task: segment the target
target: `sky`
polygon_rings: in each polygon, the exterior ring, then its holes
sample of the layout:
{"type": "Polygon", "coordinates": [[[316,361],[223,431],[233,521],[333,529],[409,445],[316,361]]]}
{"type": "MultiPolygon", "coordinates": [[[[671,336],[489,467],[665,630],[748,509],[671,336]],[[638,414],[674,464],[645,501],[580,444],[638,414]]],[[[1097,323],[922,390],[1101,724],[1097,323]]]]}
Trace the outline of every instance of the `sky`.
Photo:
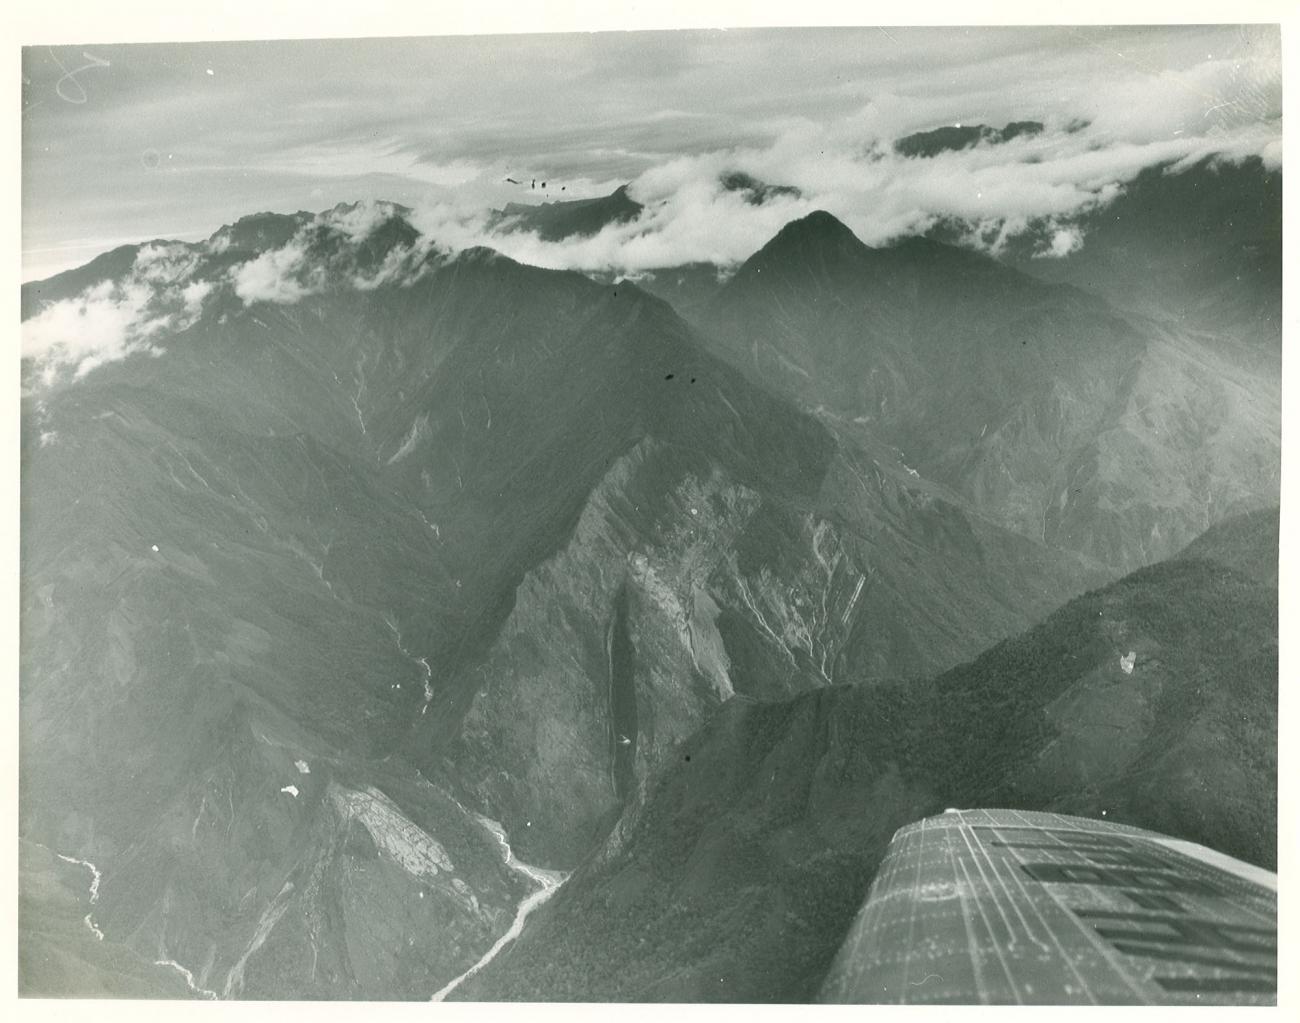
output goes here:
{"type": "Polygon", "coordinates": [[[983,224],[985,238],[1014,233],[1033,218],[1060,218],[1059,250],[1087,241],[1069,234],[1068,217],[1109,197],[1146,165],[1208,155],[1281,157],[1281,50],[1277,27],[901,28],[624,32],[547,35],[27,47],[22,60],[22,275],[30,281],[85,262],[114,245],[157,238],[199,240],[248,212],[324,210],[341,202],[385,198],[415,207],[417,225],[455,246],[486,241],[515,257],[542,265],[632,271],[700,259],[728,264],[747,257],[788,220],[819,207],[831,210],[871,244],[924,228],[943,215],[983,224]],[[649,209],[641,222],[579,243],[548,245],[530,236],[492,238],[482,213],[510,202],[603,195],[625,182],[649,209]],[[903,134],[950,124],[1002,124],[1027,118],[1045,123],[1041,136],[920,161],[899,158],[891,143],[903,134]],[[802,197],[755,207],[718,188],[717,176],[730,169],[801,189],[802,197]]]}

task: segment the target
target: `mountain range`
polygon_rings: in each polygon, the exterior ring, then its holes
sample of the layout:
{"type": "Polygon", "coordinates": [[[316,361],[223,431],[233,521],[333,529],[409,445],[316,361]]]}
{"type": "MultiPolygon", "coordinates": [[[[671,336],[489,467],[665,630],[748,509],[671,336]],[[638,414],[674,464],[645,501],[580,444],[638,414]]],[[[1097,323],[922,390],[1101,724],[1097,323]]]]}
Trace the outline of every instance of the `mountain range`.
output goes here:
{"type": "MultiPolygon", "coordinates": [[[[26,333],[109,306],[135,324],[115,349],[25,359],[22,413],[20,795],[25,990],[177,993],[216,997],[427,998],[463,977],[566,876],[517,941],[455,988],[454,997],[760,1000],[811,998],[895,828],[945,805],[991,800],[1119,819],[1198,839],[1265,865],[1275,856],[1276,512],[1280,446],[1279,321],[1246,306],[1137,306],[1093,276],[1048,281],[1031,256],[998,260],[931,236],[872,249],[825,211],[791,222],[739,268],[669,267],[636,283],[526,266],[485,248],[446,252],[415,231],[406,207],[388,203],[245,217],[201,242],[130,245],[22,291],[26,333]]],[[[608,198],[503,210],[501,225],[565,239],[635,218],[642,208],[621,189],[608,198]]],[[[1234,234],[1204,236],[1189,289],[1248,262],[1262,296],[1280,295],[1264,214],[1234,234]]],[[[1130,249],[1099,225],[1096,258],[1053,268],[1121,266],[1130,249]]],[[[760,204],[785,192],[737,172],[723,184],[760,204]]],[[[1198,167],[1222,188],[1255,195],[1227,172],[1198,167]]]]}

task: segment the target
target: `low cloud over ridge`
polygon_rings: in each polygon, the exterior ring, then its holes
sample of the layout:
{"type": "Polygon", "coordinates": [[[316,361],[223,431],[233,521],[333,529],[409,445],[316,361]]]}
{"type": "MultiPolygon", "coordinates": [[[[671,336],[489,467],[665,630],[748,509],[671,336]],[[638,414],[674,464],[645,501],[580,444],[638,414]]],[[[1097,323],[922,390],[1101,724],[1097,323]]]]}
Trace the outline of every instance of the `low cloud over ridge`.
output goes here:
{"type": "MultiPolygon", "coordinates": [[[[352,172],[376,166],[371,184],[402,181],[418,189],[408,208],[368,200],[335,207],[300,225],[286,243],[251,255],[215,277],[193,274],[202,255],[214,255],[221,242],[144,246],[128,274],[43,309],[22,325],[22,353],[50,379],[65,371],[75,376],[135,352],[159,352],[163,336],[191,325],[214,293],[226,287],[244,302],[294,303],[333,287],[368,289],[418,280],[432,254],[486,245],[522,262],[549,268],[629,274],[702,261],[729,269],[752,254],[789,221],[821,208],[842,219],[866,244],[877,245],[942,224],[971,247],[996,254],[1016,236],[1032,231],[1041,259],[1061,258],[1089,244],[1080,216],[1114,200],[1143,169],[1162,164],[1175,173],[1208,158],[1238,162],[1256,156],[1272,169],[1281,166],[1280,62],[1275,34],[1245,29],[1235,49],[1154,72],[1136,58],[1132,70],[1088,77],[1076,52],[1057,69],[1043,63],[1041,53],[1011,53],[962,73],[963,92],[944,94],[945,83],[905,82],[906,90],[883,89],[818,120],[807,112],[752,121],[734,135],[746,143],[672,155],[671,146],[636,154],[601,144],[589,175],[569,176],[563,195],[550,190],[552,200],[606,195],[624,183],[643,210],[635,219],[608,225],[593,235],[553,241],[503,225],[490,212],[521,191],[501,183],[526,156],[449,151],[439,160],[412,143],[384,142],[378,164],[367,162],[364,144],[332,143],[332,172],[320,180],[353,183],[352,172]],[[1030,118],[1044,130],[915,159],[897,153],[894,143],[906,135],[950,125],[1005,124],[1030,118]],[[723,183],[738,173],[773,187],[759,201],[723,183]],[[611,156],[642,164],[636,173],[601,178],[598,169],[611,156]],[[1022,73],[1038,84],[1032,97],[1005,88],[1022,73]],[[396,220],[404,227],[369,255],[365,251],[376,231],[391,231],[396,220]]],[[[313,161],[283,159],[276,174],[311,174],[313,161]]],[[[664,120],[665,132],[680,126],[677,117],[664,120]]]]}
{"type": "Polygon", "coordinates": [[[185,329],[198,316],[211,284],[189,280],[198,260],[191,246],[181,243],[150,243],[139,248],[129,272],[121,280],[105,280],[86,289],[73,298],[50,304],[21,325],[21,355],[38,367],[42,379],[49,384],[64,370],[79,378],[98,366],[137,353],[162,354],[157,340],[165,331],[185,329]]]}
{"type": "Polygon", "coordinates": [[[1280,166],[1280,137],[1270,129],[1255,126],[1237,133],[1101,143],[1095,130],[1063,121],[1042,134],[915,160],[892,151],[892,139],[850,144],[807,126],[796,126],[768,149],[731,150],[675,159],[646,172],[631,183],[630,195],[646,208],[636,220],[608,225],[594,236],[544,242],[536,233],[496,230],[484,212],[446,201],[417,207],[411,220],[421,231],[453,249],[488,245],[519,261],[550,268],[630,273],[697,262],[733,265],[747,258],[784,224],[815,209],[825,209],[845,221],[866,244],[877,245],[927,230],[939,221],[968,225],[965,243],[996,255],[1009,239],[1033,227],[1046,228],[1053,240],[1043,256],[1063,256],[1087,243],[1073,219],[1114,199],[1144,168],[1167,164],[1174,173],[1210,157],[1235,162],[1258,156],[1270,167],[1280,166]],[[718,181],[728,168],[737,168],[761,180],[798,190],[756,205],[718,181]]]}
{"type": "Polygon", "coordinates": [[[154,242],[140,246],[126,274],[92,284],[73,297],[51,302],[21,324],[21,357],[36,371],[34,379],[48,385],[65,375],[77,380],[98,366],[141,353],[162,355],[162,337],[188,329],[200,318],[210,297],[227,288],[247,306],[256,303],[291,304],[334,287],[370,290],[388,283],[411,283],[419,277],[434,246],[405,225],[402,208],[388,203],[365,202],[327,210],[307,220],[285,244],[254,253],[230,266],[214,268],[209,259],[228,255],[232,242],[228,231],[219,231],[204,243],[154,242]],[[366,262],[364,245],[382,228],[397,222],[406,227],[407,237],[377,248],[380,257],[366,262]]]}

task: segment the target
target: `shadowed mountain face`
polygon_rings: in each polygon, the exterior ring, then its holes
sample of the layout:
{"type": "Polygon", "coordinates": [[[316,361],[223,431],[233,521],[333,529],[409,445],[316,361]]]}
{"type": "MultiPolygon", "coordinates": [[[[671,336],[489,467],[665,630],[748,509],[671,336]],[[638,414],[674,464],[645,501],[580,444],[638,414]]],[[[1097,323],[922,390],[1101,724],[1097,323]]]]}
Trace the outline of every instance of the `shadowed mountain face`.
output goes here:
{"type": "Polygon", "coordinates": [[[1281,382],[1272,363],[1254,354],[1261,345],[1136,315],[1121,315],[1102,300],[1070,286],[1050,285],[976,253],[916,237],[882,249],[868,248],[829,214],[817,213],[787,226],[722,287],[697,317],[731,362],[822,416],[845,436],[867,436],[895,447],[908,470],[951,491],[992,520],[1045,544],[1079,552],[1122,570],[1169,555],[1219,517],[1277,500],[1281,382]]]}
{"type": "Polygon", "coordinates": [[[1210,158],[1190,167],[1160,166],[1144,169],[1111,204],[1086,213],[1078,221],[1082,245],[1061,259],[1034,258],[1032,253],[1049,239],[1033,231],[1012,241],[1004,257],[1019,268],[1047,280],[1069,282],[1103,295],[1114,304],[1169,321],[1184,329],[1199,332],[1203,343],[1210,348],[1241,346],[1257,354],[1262,367],[1278,374],[1281,337],[1282,171],[1268,171],[1258,158],[1235,164],[1210,158]]]}
{"type": "Polygon", "coordinates": [[[1044,126],[1040,121],[1019,121],[1007,124],[1004,128],[998,129],[983,125],[962,125],[946,126],[905,136],[894,143],[895,151],[906,157],[930,158],[943,152],[964,150],[980,144],[995,145],[1023,136],[1030,137],[1041,133],[1044,126]]]}
{"type": "Polygon", "coordinates": [[[560,201],[537,204],[509,203],[499,214],[493,225],[497,230],[511,231],[516,230],[534,232],[542,241],[555,242],[569,238],[595,235],[608,225],[622,223],[636,219],[645,207],[628,196],[628,186],[623,185],[609,195],[587,199],[560,201]]]}
{"type": "Polygon", "coordinates": [[[515,592],[514,604],[485,659],[468,667],[454,687],[471,698],[460,736],[443,751],[472,788],[475,802],[492,807],[533,862],[571,865],[607,829],[629,794],[627,769],[640,785],[672,756],[677,743],[732,696],[771,699],[844,681],[871,682],[953,663],[1050,607],[1050,593],[1073,591],[1102,574],[980,521],[940,498],[911,488],[865,457],[842,451],[834,456],[817,491],[782,496],[706,455],[649,437],[617,461],[593,491],[565,548],[530,571],[515,592]]]}
{"type": "Polygon", "coordinates": [[[924,683],[827,688],[782,702],[736,701],[677,749],[672,762],[619,821],[606,844],[583,864],[520,942],[460,992],[466,998],[761,1001],[810,999],[829,965],[895,829],[949,806],[993,805],[1064,812],[1151,828],[1272,867],[1276,859],[1277,594],[1257,571],[1276,557],[1276,511],[1224,521],[1178,556],[1071,601],[1030,631],[924,683]]]}
{"type": "Polygon", "coordinates": [[[715,264],[699,262],[639,273],[635,277],[637,286],[669,303],[683,318],[694,324],[698,323],[698,315],[726,280],[727,274],[715,264]]]}
{"type": "Polygon", "coordinates": [[[241,220],[204,243],[139,246],[25,291],[32,319],[64,302],[124,295],[173,325],[150,336],[151,349],[68,374],[25,363],[22,466],[21,835],[102,873],[93,919],[115,950],[189,970],[188,992],[226,997],[427,997],[475,962],[509,926],[529,882],[502,858],[499,837],[464,806],[503,821],[521,858],[563,868],[580,861],[676,748],[734,694],[769,700],[841,682],[926,674],[966,659],[1101,577],[1096,569],[975,518],[939,489],[912,480],[883,449],[844,444],[832,428],[751,383],[713,355],[668,306],[635,288],[522,266],[482,249],[447,258],[422,246],[396,206],[241,220]],[[175,295],[197,284],[207,299],[182,311],[175,295]]]}
{"type": "MultiPolygon", "coordinates": [[[[560,242],[568,239],[594,236],[606,227],[628,223],[637,219],[646,207],[629,196],[629,186],[623,185],[608,195],[584,199],[536,203],[509,203],[501,210],[494,210],[488,226],[493,230],[506,233],[521,231],[535,233],[543,242],[560,242]]],[[[720,176],[718,183],[722,190],[739,194],[751,205],[762,205],[775,199],[801,196],[799,189],[786,185],[770,185],[741,171],[731,171],[720,176]]]]}
{"type": "Polygon", "coordinates": [[[761,181],[746,173],[738,171],[732,171],[721,176],[719,182],[726,191],[740,193],[750,205],[761,205],[773,199],[784,197],[799,198],[802,193],[797,187],[786,185],[771,185],[761,181]]]}

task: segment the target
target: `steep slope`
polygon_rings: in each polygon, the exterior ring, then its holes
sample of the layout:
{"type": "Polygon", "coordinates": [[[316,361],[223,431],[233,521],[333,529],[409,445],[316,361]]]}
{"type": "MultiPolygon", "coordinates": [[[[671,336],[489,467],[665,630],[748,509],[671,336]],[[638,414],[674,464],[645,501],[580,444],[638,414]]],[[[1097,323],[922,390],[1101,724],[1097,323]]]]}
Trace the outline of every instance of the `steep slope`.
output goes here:
{"type": "Polygon", "coordinates": [[[1144,169],[1111,203],[1078,216],[1073,225],[1080,235],[1080,246],[1060,259],[1034,258],[1050,228],[1030,232],[1012,241],[1003,257],[1023,270],[1047,280],[1073,283],[1103,296],[1120,307],[1135,310],[1210,335],[1206,343],[1213,347],[1225,341],[1243,345],[1276,371],[1281,336],[1282,173],[1253,158],[1237,163],[1211,157],[1190,166],[1160,165],[1144,169]]]}
{"type": "MultiPolygon", "coordinates": [[[[494,328],[511,329],[488,315],[460,324],[424,312],[452,313],[460,265],[408,289],[361,288],[351,283],[407,244],[400,225],[381,225],[358,245],[344,245],[328,216],[284,243],[303,255],[303,280],[325,267],[330,285],[300,303],[240,301],[238,273],[277,253],[282,238],[236,225],[212,242],[173,253],[191,279],[217,289],[194,322],[161,336],[162,354],[109,362],[75,379],[29,367],[23,422],[22,834],[99,867],[105,876],[99,918],[111,941],[190,967],[197,987],[224,995],[426,997],[472,963],[509,924],[524,885],[501,861],[497,837],[451,799],[416,783],[416,765],[394,755],[431,707],[434,653],[466,646],[471,624],[506,595],[495,562],[461,586],[440,546],[439,530],[403,492],[405,476],[383,464],[367,429],[369,401],[381,409],[458,344],[491,346],[494,328]]],[[[583,319],[559,274],[547,307],[513,304],[563,336],[583,319]]],[[[531,486],[563,507],[581,501],[586,485],[580,471],[556,474],[531,486]]],[[[485,520],[459,549],[506,547],[504,535],[539,541],[512,521],[485,520]]],[[[484,472],[517,473],[521,463],[501,459],[466,473],[471,488],[484,472]]],[[[525,506],[514,509],[544,533],[558,521],[525,506]]],[[[459,288],[472,313],[489,301],[459,288]]],[[[625,443],[615,430],[599,442],[625,443]]],[[[111,290],[140,282],[109,280],[111,290]]]]}
{"type": "Polygon", "coordinates": [[[525,861],[566,868],[595,843],[681,737],[695,730],[733,692],[772,699],[839,680],[926,672],[962,659],[1096,578],[1088,567],[975,521],[892,466],[842,452],[832,429],[775,398],[711,355],[670,308],[635,288],[522,266],[483,249],[448,258],[414,233],[399,206],[374,203],[311,216],[246,218],[202,243],[149,243],[108,266],[33,288],[25,333],[49,342],[24,361],[20,834],[102,871],[101,926],[115,946],[189,969],[195,988],[225,997],[427,997],[472,965],[508,929],[529,882],[502,860],[499,836],[468,808],[502,820],[525,861]],[[106,311],[123,333],[96,348],[92,328],[106,311]]]}
{"type": "MultiPolygon", "coordinates": [[[[102,366],[80,380],[39,388],[25,400],[20,707],[20,833],[103,873],[95,919],[113,948],[191,972],[193,995],[425,997],[467,966],[509,923],[522,886],[500,865],[494,838],[447,797],[412,785],[414,766],[384,762],[422,704],[421,672],[403,650],[392,623],[402,615],[425,621],[450,584],[428,528],[358,454],[347,397],[321,386],[328,369],[295,364],[296,331],[274,332],[275,314],[219,311],[167,342],[167,353],[102,366]]],[[[87,973],[62,993],[95,990],[87,973]]]]}
{"type": "Polygon", "coordinates": [[[1199,560],[1221,563],[1267,586],[1277,588],[1279,573],[1279,532],[1280,522],[1278,510],[1274,508],[1249,513],[1223,521],[1212,527],[1176,555],[1178,559],[1199,560]]]}
{"type": "MultiPolygon", "coordinates": [[[[644,433],[634,446],[612,462],[584,505],[567,543],[521,579],[504,624],[485,653],[441,688],[454,695],[429,718],[431,758],[418,761],[461,778],[475,799],[503,821],[527,860],[567,868],[602,834],[639,781],[651,775],[671,747],[733,693],[767,699],[845,679],[864,681],[931,672],[971,656],[993,639],[1013,633],[1071,593],[1107,578],[1102,570],[982,523],[948,500],[915,486],[901,470],[834,446],[833,434],[775,402],[699,350],[667,307],[636,298],[637,331],[656,325],[636,355],[604,383],[603,360],[619,356],[613,347],[570,364],[562,351],[532,369],[529,392],[489,404],[508,407],[529,432],[498,440],[514,458],[537,442],[541,421],[527,411],[538,393],[580,410],[605,385],[620,398],[586,417],[605,424],[582,443],[609,443],[623,431],[644,433]],[[625,670],[617,671],[615,649],[624,650],[625,670]]],[[[509,464],[484,434],[465,433],[448,417],[449,435],[425,430],[405,457],[441,459],[444,466],[420,475],[446,479],[448,457],[476,467],[509,464]]],[[[534,520],[547,493],[473,507],[472,525],[528,507],[534,520]]],[[[448,391],[444,399],[418,398],[421,407],[451,408],[468,396],[448,391]]],[[[425,509],[450,538],[455,520],[443,509],[425,509]]],[[[480,576],[496,552],[485,548],[474,556],[480,576]]],[[[559,448],[571,459],[580,442],[567,437],[559,448]]],[[[536,564],[539,547],[509,561],[536,564]]]]}
{"type": "Polygon", "coordinates": [[[1108,818],[1189,839],[1270,868],[1276,860],[1277,589],[1238,569],[1268,559],[1269,530],[1257,519],[1233,519],[1216,528],[1218,561],[1188,556],[1150,566],[1066,604],[1035,628],[924,684],[824,688],[780,703],[734,701],[698,733],[678,746],[672,762],[619,822],[606,846],[584,863],[517,945],[462,992],[465,998],[766,1001],[808,999],[815,991],[896,827],[949,806],[998,805],[1108,818]]]}
{"type": "Polygon", "coordinates": [[[95,879],[80,863],[62,858],[42,846],[19,839],[19,997],[61,997],[74,990],[92,997],[187,998],[190,990],[182,972],[162,961],[150,961],[114,942],[104,940],[93,917],[97,893],[89,890],[95,879]]]}
{"type": "Polygon", "coordinates": [[[952,504],[912,490],[879,468],[836,455],[818,490],[792,495],[757,483],[705,451],[689,451],[651,436],[618,460],[594,490],[565,549],[529,572],[516,592],[514,607],[484,660],[453,686],[473,694],[461,736],[443,753],[480,804],[493,807],[529,860],[568,868],[605,832],[620,809],[673,753],[676,743],[731,698],[771,700],[841,681],[872,681],[938,670],[973,654],[992,637],[1004,636],[1103,574],[972,518],[952,504]]]}
{"type": "Polygon", "coordinates": [[[817,213],[789,225],[740,268],[700,315],[706,330],[729,360],[812,409],[822,409],[865,437],[897,447],[906,465],[1009,529],[1124,570],[1168,555],[1220,517],[1276,501],[1280,426],[1279,378],[1231,338],[1211,338],[1162,322],[1119,315],[1102,300],[1070,287],[1045,284],[981,255],[916,237],[883,249],[869,249],[829,214],[817,213]]]}
{"type": "Polygon", "coordinates": [[[692,324],[699,324],[698,315],[706,306],[724,282],[727,275],[723,268],[704,262],[697,262],[674,267],[658,269],[635,274],[635,281],[637,286],[669,303],[677,313],[692,324]]]}

